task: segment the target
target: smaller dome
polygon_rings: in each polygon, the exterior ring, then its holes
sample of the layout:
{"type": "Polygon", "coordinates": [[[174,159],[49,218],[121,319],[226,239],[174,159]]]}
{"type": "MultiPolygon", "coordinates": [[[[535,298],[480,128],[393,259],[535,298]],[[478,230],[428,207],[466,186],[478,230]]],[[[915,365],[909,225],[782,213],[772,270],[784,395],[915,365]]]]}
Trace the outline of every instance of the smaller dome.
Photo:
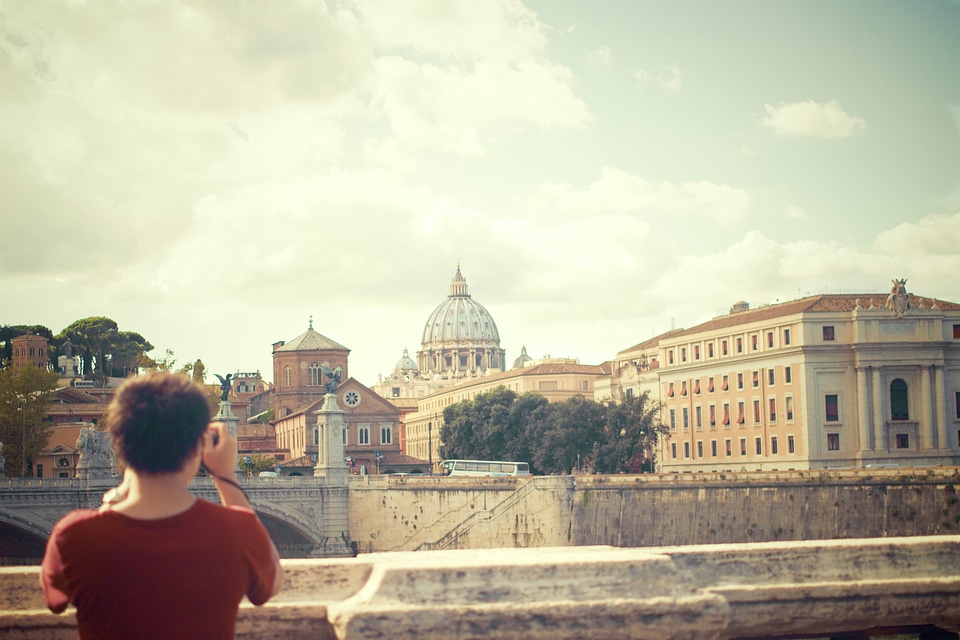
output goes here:
{"type": "Polygon", "coordinates": [[[400,373],[417,372],[417,363],[409,356],[408,349],[403,349],[403,356],[397,363],[394,369],[395,372],[400,373]]]}
{"type": "Polygon", "coordinates": [[[526,350],[525,345],[521,348],[521,354],[515,360],[513,364],[514,369],[525,367],[528,363],[533,362],[533,358],[529,357],[526,350]]]}

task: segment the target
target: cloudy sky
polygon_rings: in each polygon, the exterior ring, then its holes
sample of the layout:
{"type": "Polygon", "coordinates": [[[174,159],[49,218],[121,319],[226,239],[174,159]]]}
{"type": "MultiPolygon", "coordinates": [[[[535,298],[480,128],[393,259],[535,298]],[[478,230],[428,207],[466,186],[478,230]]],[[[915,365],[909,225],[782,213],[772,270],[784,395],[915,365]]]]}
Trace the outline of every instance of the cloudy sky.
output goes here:
{"type": "Polygon", "coordinates": [[[510,362],[525,344],[531,356],[564,356],[595,364],[672,326],[688,327],[727,311],[740,298],[757,305],[823,292],[888,292],[891,278],[907,277],[909,292],[960,302],[960,4],[956,0],[823,2],[478,0],[198,2],[0,0],[0,324],[43,324],[56,332],[83,316],[106,315],[184,362],[202,358],[212,373],[259,370],[272,380],[271,344],[303,333],[312,314],[317,331],[351,348],[350,373],[369,386],[407,349],[417,351],[426,317],[445,298],[458,263],[473,296],[493,314],[510,362]]]}

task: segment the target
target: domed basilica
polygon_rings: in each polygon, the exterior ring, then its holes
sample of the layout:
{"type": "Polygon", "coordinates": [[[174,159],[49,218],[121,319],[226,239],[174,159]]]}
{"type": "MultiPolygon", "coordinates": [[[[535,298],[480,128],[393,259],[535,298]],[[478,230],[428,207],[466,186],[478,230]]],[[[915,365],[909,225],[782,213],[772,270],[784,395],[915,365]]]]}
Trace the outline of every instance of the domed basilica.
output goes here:
{"type": "Polygon", "coordinates": [[[384,398],[420,398],[465,379],[477,377],[505,370],[505,351],[500,346],[500,339],[496,324],[487,309],[469,295],[467,283],[458,266],[450,286],[450,294],[429,315],[422,333],[421,349],[417,353],[415,362],[406,349],[391,373],[381,376],[374,390],[384,398]]]}

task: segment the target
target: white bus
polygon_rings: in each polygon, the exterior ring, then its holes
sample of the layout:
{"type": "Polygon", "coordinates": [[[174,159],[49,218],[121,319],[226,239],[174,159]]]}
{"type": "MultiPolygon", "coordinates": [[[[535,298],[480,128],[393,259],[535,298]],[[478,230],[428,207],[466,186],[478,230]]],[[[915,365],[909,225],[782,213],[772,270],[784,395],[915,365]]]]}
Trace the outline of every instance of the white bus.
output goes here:
{"type": "Polygon", "coordinates": [[[465,460],[445,460],[442,466],[441,475],[446,476],[530,476],[529,463],[523,462],[465,460]]]}

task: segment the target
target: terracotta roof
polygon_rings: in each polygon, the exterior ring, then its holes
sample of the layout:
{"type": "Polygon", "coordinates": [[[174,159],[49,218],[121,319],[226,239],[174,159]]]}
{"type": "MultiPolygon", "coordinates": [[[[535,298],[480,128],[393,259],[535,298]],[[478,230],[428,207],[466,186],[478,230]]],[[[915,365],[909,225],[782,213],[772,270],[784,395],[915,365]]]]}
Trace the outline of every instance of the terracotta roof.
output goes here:
{"type": "Polygon", "coordinates": [[[672,329],[631,347],[621,350],[618,355],[638,350],[650,349],[659,345],[660,341],[681,333],[685,330],[682,329],[672,329]]]}
{"type": "Polygon", "coordinates": [[[315,463],[311,457],[307,456],[302,456],[297,458],[280,462],[280,466],[283,468],[292,467],[314,467],[315,463]]]}
{"type": "Polygon", "coordinates": [[[268,438],[277,436],[274,426],[267,423],[263,424],[257,423],[238,424],[238,437],[247,438],[268,438]]]}
{"type": "MultiPolygon", "coordinates": [[[[671,338],[769,320],[776,318],[805,313],[822,313],[851,312],[855,310],[858,299],[861,309],[867,310],[872,304],[876,308],[884,308],[888,293],[868,293],[866,294],[821,294],[783,303],[765,306],[716,318],[691,328],[661,335],[657,339],[661,340],[667,337],[671,338]]],[[[910,306],[915,309],[921,307],[929,310],[935,302],[944,311],[960,311],[960,304],[910,294],[910,306]]]]}
{"type": "Polygon", "coordinates": [[[350,351],[348,348],[318,333],[311,326],[307,331],[276,349],[277,352],[286,351],[336,350],[350,351]]]}
{"type": "Polygon", "coordinates": [[[381,461],[381,467],[386,464],[393,465],[422,465],[429,466],[429,461],[420,459],[411,456],[399,453],[388,453],[383,454],[381,461]]]}

